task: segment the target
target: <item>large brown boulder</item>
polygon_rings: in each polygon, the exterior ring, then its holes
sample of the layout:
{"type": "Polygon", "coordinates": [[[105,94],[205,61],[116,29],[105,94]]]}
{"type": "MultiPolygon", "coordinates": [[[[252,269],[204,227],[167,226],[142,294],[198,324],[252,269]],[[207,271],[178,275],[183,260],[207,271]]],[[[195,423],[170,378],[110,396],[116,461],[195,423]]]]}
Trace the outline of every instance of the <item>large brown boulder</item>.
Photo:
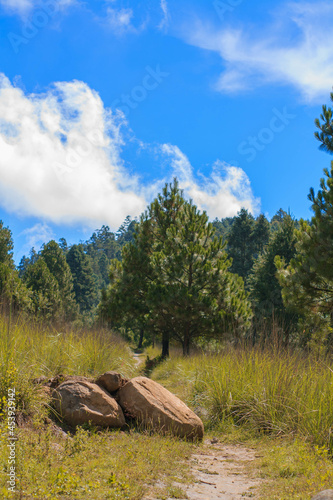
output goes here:
{"type": "Polygon", "coordinates": [[[185,437],[189,439],[202,439],[204,431],[202,422],[198,416],[193,412],[179,399],[159,384],[145,377],[135,377],[118,390],[118,399],[120,406],[124,409],[125,414],[137,420],[146,427],[152,428],[164,432],[169,432],[180,437],[185,437]]]}
{"type": "Polygon", "coordinates": [[[119,373],[113,371],[109,371],[98,377],[95,382],[98,385],[102,387],[110,393],[115,392],[123,385],[127,382],[119,373]]]}
{"type": "Polygon", "coordinates": [[[125,419],[121,407],[107,392],[97,385],[85,380],[74,380],[66,381],[59,385],[52,393],[55,408],[62,418],[69,424],[73,426],[80,425],[90,422],[95,425],[105,427],[122,428],[125,424],[125,419]]]}
{"type": "Polygon", "coordinates": [[[313,497],[312,496],[312,500],[333,500],[333,491],[331,488],[330,490],[326,490],[321,492],[317,494],[313,497]]]}

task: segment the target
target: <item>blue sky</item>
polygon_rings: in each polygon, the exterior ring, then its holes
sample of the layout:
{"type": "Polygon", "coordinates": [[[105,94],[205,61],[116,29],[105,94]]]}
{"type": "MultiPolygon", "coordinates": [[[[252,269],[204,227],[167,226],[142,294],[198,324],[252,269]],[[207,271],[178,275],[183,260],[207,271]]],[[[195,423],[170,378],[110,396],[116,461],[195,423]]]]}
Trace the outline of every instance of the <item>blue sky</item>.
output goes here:
{"type": "Polygon", "coordinates": [[[69,243],[87,239],[95,229],[106,223],[115,231],[127,215],[138,216],[166,182],[177,176],[186,194],[213,219],[235,215],[243,205],[256,215],[263,211],[270,218],[280,207],[298,217],[309,218],[311,214],[307,195],[311,186],[318,188],[323,168],[330,166],[330,156],[319,151],[314,135],[314,120],[321,113],[321,105],[328,102],[333,83],[333,47],[329,40],[333,25],[333,3],[326,1],[312,1],[184,0],[42,0],[0,0],[0,219],[13,231],[16,261],[33,246],[37,247],[52,238],[66,237],[69,243]]]}

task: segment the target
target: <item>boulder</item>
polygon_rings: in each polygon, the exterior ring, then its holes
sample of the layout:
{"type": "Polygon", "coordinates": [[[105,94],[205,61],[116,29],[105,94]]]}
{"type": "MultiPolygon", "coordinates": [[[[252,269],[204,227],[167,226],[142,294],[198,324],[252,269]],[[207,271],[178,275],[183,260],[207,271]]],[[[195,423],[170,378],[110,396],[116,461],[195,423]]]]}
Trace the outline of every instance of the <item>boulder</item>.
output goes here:
{"type": "Polygon", "coordinates": [[[182,401],[159,384],[145,377],[140,376],[132,379],[118,390],[118,400],[126,415],[135,419],[146,427],[163,432],[169,432],[180,437],[184,437],[190,439],[202,439],[204,431],[201,419],[182,402],[182,401]]]}
{"type": "Polygon", "coordinates": [[[331,488],[330,490],[326,490],[319,493],[312,497],[312,500],[333,500],[333,491],[331,488]]]}
{"type": "Polygon", "coordinates": [[[95,425],[105,427],[122,428],[125,424],[125,419],[121,408],[115,400],[103,389],[96,384],[90,382],[85,380],[69,380],[60,384],[52,393],[55,408],[62,418],[71,426],[81,425],[90,422],[95,425]]]}
{"type": "Polygon", "coordinates": [[[120,374],[116,372],[112,371],[109,371],[98,377],[95,382],[98,385],[102,387],[110,393],[116,392],[119,388],[127,382],[127,380],[124,380],[120,374]]]}

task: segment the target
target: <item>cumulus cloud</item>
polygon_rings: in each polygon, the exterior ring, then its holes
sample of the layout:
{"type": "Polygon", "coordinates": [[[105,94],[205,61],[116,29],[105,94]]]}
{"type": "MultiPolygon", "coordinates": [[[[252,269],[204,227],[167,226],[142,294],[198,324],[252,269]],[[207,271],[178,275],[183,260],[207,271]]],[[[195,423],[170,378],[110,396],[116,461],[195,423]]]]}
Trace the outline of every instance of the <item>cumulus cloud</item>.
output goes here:
{"type": "Polygon", "coordinates": [[[176,146],[168,144],[161,145],[162,153],[167,156],[170,160],[174,175],[178,178],[180,186],[188,197],[194,200],[199,209],[205,210],[211,218],[220,218],[234,216],[242,207],[247,209],[252,213],[257,213],[260,205],[260,200],[254,197],[251,187],[249,179],[244,171],[240,168],[218,161],[213,166],[212,172],[209,177],[201,175],[199,180],[195,179],[193,169],[186,155],[176,146]]]}
{"type": "Polygon", "coordinates": [[[267,83],[279,83],[292,85],[299,91],[305,100],[310,101],[327,95],[333,85],[333,45],[328,42],[327,34],[331,32],[333,23],[333,2],[319,1],[317,2],[294,2],[288,3],[274,13],[274,18],[271,24],[263,28],[262,26],[234,28],[228,27],[217,29],[200,21],[195,25],[187,28],[185,36],[187,41],[196,46],[219,53],[223,61],[224,69],[216,85],[216,89],[222,92],[236,92],[267,83]]]}
{"type": "Polygon", "coordinates": [[[76,81],[55,84],[53,88],[41,95],[25,95],[21,89],[13,87],[7,78],[2,76],[0,80],[0,192],[2,203],[8,210],[21,214],[42,216],[55,222],[69,223],[80,221],[94,225],[98,222],[107,222],[116,227],[127,215],[140,213],[145,206],[145,198],[140,192],[136,178],[128,176],[123,168],[120,153],[122,142],[120,131],[122,121],[120,117],[105,109],[99,96],[84,83],[76,81]]]}
{"type": "MultiPolygon", "coordinates": [[[[201,183],[196,180],[188,158],[175,146],[164,144],[159,150],[170,166],[166,179],[158,179],[154,182],[144,184],[140,179],[125,169],[122,157],[122,150],[125,146],[121,129],[126,126],[122,114],[105,108],[98,94],[85,83],[77,81],[56,83],[43,94],[27,94],[13,85],[3,74],[0,79],[0,203],[10,212],[22,215],[39,217],[46,221],[65,224],[81,223],[91,227],[107,223],[113,228],[118,228],[127,215],[137,216],[146,208],[147,204],[157,193],[166,181],[170,181],[175,176],[179,178],[181,185],[199,207],[206,209],[211,217],[233,215],[243,206],[254,212],[258,204],[253,196],[248,178],[241,169],[216,162],[209,178],[201,177],[201,183]]],[[[45,230],[46,226],[37,226],[35,230],[45,230]]]]}

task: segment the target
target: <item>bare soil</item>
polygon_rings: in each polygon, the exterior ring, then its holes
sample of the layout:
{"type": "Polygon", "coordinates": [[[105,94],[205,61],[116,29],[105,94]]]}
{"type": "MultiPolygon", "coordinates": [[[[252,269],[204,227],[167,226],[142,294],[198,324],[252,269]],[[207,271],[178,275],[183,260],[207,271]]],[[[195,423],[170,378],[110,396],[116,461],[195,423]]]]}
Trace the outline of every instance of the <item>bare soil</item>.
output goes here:
{"type": "MultiPolygon", "coordinates": [[[[240,445],[226,445],[214,440],[206,440],[203,447],[195,454],[191,457],[191,471],[194,479],[194,483],[186,486],[183,484],[177,484],[184,492],[184,499],[195,500],[218,500],[222,499],[235,500],[250,498],[257,498],[257,488],[262,480],[253,476],[250,465],[256,457],[256,452],[240,445]]],[[[154,500],[154,496],[148,498],[154,500]]]]}
{"type": "Polygon", "coordinates": [[[227,499],[254,498],[256,489],[260,482],[259,479],[251,477],[249,473],[249,465],[255,458],[255,451],[236,445],[225,445],[213,440],[206,442],[200,452],[192,456],[192,473],[196,482],[186,489],[186,494],[189,500],[208,500],[227,499]]]}

